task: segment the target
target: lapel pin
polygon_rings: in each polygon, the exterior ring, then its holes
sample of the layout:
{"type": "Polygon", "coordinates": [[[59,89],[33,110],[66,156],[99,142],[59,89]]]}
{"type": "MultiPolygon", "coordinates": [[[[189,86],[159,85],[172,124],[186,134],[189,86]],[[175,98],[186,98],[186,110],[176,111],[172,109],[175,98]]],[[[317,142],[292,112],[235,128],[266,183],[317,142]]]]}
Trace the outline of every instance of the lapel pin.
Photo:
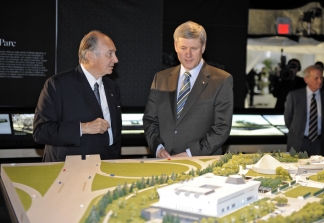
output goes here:
{"type": "Polygon", "coordinates": [[[113,96],[113,94],[110,95],[113,96]]]}

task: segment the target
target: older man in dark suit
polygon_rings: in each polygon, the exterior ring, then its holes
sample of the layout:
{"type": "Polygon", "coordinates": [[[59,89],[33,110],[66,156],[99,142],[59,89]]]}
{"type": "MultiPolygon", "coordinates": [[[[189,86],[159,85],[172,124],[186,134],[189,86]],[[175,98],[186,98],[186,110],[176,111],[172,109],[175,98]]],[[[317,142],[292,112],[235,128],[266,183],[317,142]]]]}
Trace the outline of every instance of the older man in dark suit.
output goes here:
{"type": "Polygon", "coordinates": [[[116,54],[116,48],[112,40],[106,35],[98,31],[91,31],[82,39],[79,50],[79,57],[80,65],[74,69],[53,76],[47,80],[42,91],[35,111],[33,137],[36,142],[41,144],[45,144],[45,150],[43,158],[44,162],[64,161],[67,155],[82,155],[83,160],[88,154],[100,154],[101,159],[115,159],[120,158],[121,148],[121,120],[120,93],[118,85],[105,75],[112,73],[114,64],[118,62],[116,54]]]}
{"type": "Polygon", "coordinates": [[[307,67],[304,71],[304,79],[307,85],[306,87],[289,92],[285,105],[285,109],[284,113],[285,123],[289,130],[287,144],[287,152],[292,148],[298,152],[301,151],[306,151],[309,156],[314,155],[324,155],[324,146],[323,137],[321,135],[323,123],[323,117],[324,93],[321,89],[323,82],[323,70],[319,67],[315,65],[307,67]]]}
{"type": "Polygon", "coordinates": [[[143,120],[146,139],[150,148],[151,153],[157,157],[162,158],[166,158],[172,156],[200,156],[207,155],[222,154],[221,146],[229,136],[233,111],[233,79],[230,74],[222,70],[208,65],[202,58],[206,45],[206,34],[204,28],[200,25],[191,21],[189,21],[176,28],[174,35],[174,45],[181,65],[158,72],[155,76],[152,85],[147,105],[144,113],[143,120]]]}

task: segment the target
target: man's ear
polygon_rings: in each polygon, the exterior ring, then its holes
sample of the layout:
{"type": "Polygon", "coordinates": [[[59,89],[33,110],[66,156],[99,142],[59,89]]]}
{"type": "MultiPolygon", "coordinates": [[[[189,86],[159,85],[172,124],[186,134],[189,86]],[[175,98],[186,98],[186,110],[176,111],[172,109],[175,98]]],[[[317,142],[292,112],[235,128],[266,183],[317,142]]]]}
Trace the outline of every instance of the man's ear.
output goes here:
{"type": "Polygon", "coordinates": [[[95,57],[94,52],[92,51],[87,51],[85,57],[86,55],[86,57],[89,62],[93,60],[95,57]]]}
{"type": "Polygon", "coordinates": [[[307,84],[308,80],[307,81],[307,77],[305,77],[303,78],[305,83],[307,84]]]}
{"type": "Polygon", "coordinates": [[[205,42],[202,48],[202,55],[204,53],[206,46],[206,42],[205,42]]]}

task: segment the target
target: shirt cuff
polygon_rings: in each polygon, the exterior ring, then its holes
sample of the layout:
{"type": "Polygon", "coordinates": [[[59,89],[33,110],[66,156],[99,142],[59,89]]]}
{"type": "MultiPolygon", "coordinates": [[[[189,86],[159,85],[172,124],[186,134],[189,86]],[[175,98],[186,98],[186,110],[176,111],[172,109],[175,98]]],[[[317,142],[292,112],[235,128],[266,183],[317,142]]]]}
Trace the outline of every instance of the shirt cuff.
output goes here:
{"type": "Polygon", "coordinates": [[[159,150],[163,148],[164,146],[161,144],[159,144],[156,151],[156,157],[159,157],[157,156],[159,151],[159,150]]]}
{"type": "Polygon", "coordinates": [[[189,148],[187,149],[186,150],[186,151],[189,157],[192,157],[192,155],[189,148]]]}

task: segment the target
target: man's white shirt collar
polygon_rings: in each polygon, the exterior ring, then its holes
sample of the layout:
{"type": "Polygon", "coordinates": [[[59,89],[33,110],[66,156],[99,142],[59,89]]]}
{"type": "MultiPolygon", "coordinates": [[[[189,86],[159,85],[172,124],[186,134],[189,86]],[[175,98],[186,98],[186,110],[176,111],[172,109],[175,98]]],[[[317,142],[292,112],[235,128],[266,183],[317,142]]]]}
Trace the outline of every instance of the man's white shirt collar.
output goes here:
{"type": "MultiPolygon", "coordinates": [[[[200,71],[204,61],[202,58],[200,62],[194,69],[187,71],[191,74],[191,78],[193,78],[195,80],[197,77],[200,71]]],[[[186,71],[186,70],[182,64],[181,65],[180,74],[180,78],[182,78],[182,76],[186,71]]]]}
{"type": "Polygon", "coordinates": [[[319,90],[314,91],[316,92],[311,91],[311,90],[308,86],[306,87],[307,91],[307,96],[312,96],[315,92],[316,96],[315,96],[316,98],[319,94],[319,90]]]}
{"type": "Polygon", "coordinates": [[[97,80],[86,70],[82,64],[80,64],[81,66],[81,68],[87,79],[93,91],[94,87],[94,85],[96,82],[99,84],[99,88],[101,86],[102,82],[102,77],[101,77],[97,80]]]}

